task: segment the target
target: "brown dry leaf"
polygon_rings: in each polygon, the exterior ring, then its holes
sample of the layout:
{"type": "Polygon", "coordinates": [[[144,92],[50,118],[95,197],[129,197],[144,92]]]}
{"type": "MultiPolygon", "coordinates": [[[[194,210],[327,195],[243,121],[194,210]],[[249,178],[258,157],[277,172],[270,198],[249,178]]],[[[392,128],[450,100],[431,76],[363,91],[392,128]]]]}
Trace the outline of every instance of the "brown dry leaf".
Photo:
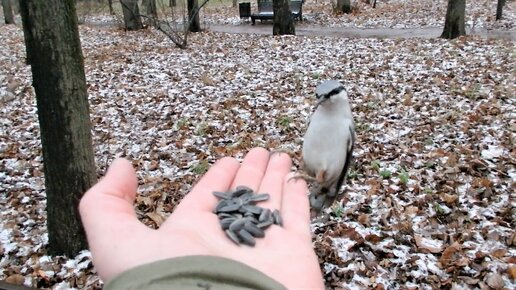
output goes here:
{"type": "Polygon", "coordinates": [[[515,280],[516,280],[516,266],[514,265],[508,267],[507,272],[509,276],[510,279],[515,280]]]}
{"type": "Polygon", "coordinates": [[[501,249],[497,249],[491,252],[491,255],[496,258],[498,258],[498,259],[503,257],[507,253],[507,249],[499,248],[501,249]]]}
{"type": "Polygon", "coordinates": [[[429,239],[426,238],[416,234],[414,237],[416,244],[417,245],[419,249],[430,252],[431,253],[441,253],[443,245],[442,246],[442,241],[429,239]]]}
{"type": "Polygon", "coordinates": [[[488,286],[494,289],[501,289],[504,287],[504,283],[505,284],[501,275],[497,273],[491,273],[487,275],[486,276],[485,281],[488,286]]]}
{"type": "Polygon", "coordinates": [[[449,205],[456,204],[454,203],[458,200],[458,196],[456,195],[446,193],[442,193],[440,196],[443,201],[447,204],[449,205]]]}
{"type": "Polygon", "coordinates": [[[369,224],[369,216],[367,214],[363,213],[358,217],[358,221],[362,224],[366,226],[369,224]]]}
{"type": "Polygon", "coordinates": [[[418,213],[419,212],[419,208],[416,206],[407,206],[405,210],[405,214],[410,215],[414,215],[418,213]]]}
{"type": "Polygon", "coordinates": [[[156,212],[149,212],[151,213],[146,213],[146,216],[150,218],[151,220],[155,222],[158,227],[165,221],[165,218],[160,214],[156,212]]]}
{"type": "Polygon", "coordinates": [[[5,279],[5,282],[12,284],[19,285],[23,285],[25,279],[23,275],[18,274],[14,274],[9,276],[5,279]]]}
{"type": "Polygon", "coordinates": [[[439,261],[443,267],[444,268],[451,264],[451,263],[454,259],[454,254],[460,250],[460,245],[458,242],[454,242],[454,243],[446,248],[443,252],[439,260],[439,261]]]}

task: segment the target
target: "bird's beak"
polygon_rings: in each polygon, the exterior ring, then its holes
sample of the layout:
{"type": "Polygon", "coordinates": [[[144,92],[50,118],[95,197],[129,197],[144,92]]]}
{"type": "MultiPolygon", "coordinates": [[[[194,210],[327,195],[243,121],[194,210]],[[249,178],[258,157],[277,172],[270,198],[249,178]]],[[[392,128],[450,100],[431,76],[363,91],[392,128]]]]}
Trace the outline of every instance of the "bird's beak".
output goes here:
{"type": "Polygon", "coordinates": [[[316,108],[321,104],[327,100],[327,98],[321,97],[317,100],[315,107],[316,108]]]}

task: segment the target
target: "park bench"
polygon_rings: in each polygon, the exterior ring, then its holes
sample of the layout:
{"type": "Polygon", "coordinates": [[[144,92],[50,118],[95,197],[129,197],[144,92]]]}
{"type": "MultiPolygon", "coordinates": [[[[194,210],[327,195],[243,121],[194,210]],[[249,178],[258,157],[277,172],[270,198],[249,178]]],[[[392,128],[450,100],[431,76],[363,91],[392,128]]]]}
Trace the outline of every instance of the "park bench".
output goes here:
{"type": "MultiPolygon", "coordinates": [[[[256,19],[263,20],[268,20],[273,19],[274,14],[273,9],[273,0],[257,0],[257,6],[258,12],[251,14],[251,21],[254,26],[256,19]]],[[[302,21],[302,7],[304,0],[290,0],[290,8],[293,18],[302,21]]]]}

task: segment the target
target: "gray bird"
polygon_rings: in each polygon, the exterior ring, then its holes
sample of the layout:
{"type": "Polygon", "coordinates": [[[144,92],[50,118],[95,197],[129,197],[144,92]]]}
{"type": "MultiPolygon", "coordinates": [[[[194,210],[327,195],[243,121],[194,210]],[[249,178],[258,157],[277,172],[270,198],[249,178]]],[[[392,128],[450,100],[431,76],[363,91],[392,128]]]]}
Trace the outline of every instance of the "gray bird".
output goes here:
{"type": "Polygon", "coordinates": [[[310,193],[310,201],[312,217],[317,215],[324,208],[332,205],[344,181],[351,162],[355,138],[354,123],[347,93],[344,87],[339,81],[329,80],[320,84],[316,89],[317,101],[315,111],[311,117],[304,139],[302,151],[304,170],[319,185],[310,193]]]}

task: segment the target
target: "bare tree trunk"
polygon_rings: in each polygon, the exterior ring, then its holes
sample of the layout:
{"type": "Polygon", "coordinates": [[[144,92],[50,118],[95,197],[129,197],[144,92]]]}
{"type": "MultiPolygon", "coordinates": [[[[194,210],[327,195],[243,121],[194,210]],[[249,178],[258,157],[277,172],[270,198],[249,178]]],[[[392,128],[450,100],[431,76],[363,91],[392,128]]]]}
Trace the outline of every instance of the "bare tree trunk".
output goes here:
{"type": "Polygon", "coordinates": [[[273,35],[295,35],[295,29],[293,17],[290,8],[289,4],[289,0],[273,0],[273,10],[274,14],[273,23],[273,35]]]}
{"type": "Polygon", "coordinates": [[[143,28],[143,26],[140,15],[139,11],[138,2],[137,0],[120,0],[122,7],[124,19],[124,24],[126,29],[129,30],[138,30],[143,28]]]}
{"type": "Polygon", "coordinates": [[[78,211],[78,204],[82,194],[96,182],[96,178],[87,92],[83,58],[80,41],[74,0],[48,0],[42,1],[20,0],[20,9],[22,18],[28,62],[31,66],[33,81],[36,97],[42,144],[47,202],[47,222],[49,237],[49,253],[73,257],[88,247],[78,211]]]}
{"type": "Polygon", "coordinates": [[[144,4],[146,16],[154,19],[155,20],[159,19],[158,18],[157,8],[156,4],[156,0],[143,0],[142,3],[143,6],[144,4]]]}
{"type": "Polygon", "coordinates": [[[114,12],[112,0],[108,0],[108,4],[110,13],[111,15],[115,15],[115,10],[114,12]]]}
{"type": "Polygon", "coordinates": [[[342,12],[347,14],[351,13],[351,4],[350,0],[337,0],[337,4],[336,9],[338,12],[342,12]]]}
{"type": "Polygon", "coordinates": [[[176,7],[177,5],[176,0],[169,0],[169,6],[172,7],[176,7]]]}
{"type": "Polygon", "coordinates": [[[503,7],[505,4],[505,0],[498,0],[497,3],[496,16],[496,20],[500,20],[502,19],[503,7]]]}
{"type": "Polygon", "coordinates": [[[15,24],[12,8],[10,0],[2,0],[2,6],[4,14],[5,24],[15,24]]]}
{"type": "Polygon", "coordinates": [[[448,0],[447,12],[446,15],[445,24],[441,38],[452,39],[466,34],[465,29],[465,0],[448,0]]]}
{"type": "Polygon", "coordinates": [[[199,14],[199,7],[198,0],[187,0],[187,6],[189,23],[190,23],[189,27],[189,31],[192,32],[200,32],[201,30],[199,14]]]}

